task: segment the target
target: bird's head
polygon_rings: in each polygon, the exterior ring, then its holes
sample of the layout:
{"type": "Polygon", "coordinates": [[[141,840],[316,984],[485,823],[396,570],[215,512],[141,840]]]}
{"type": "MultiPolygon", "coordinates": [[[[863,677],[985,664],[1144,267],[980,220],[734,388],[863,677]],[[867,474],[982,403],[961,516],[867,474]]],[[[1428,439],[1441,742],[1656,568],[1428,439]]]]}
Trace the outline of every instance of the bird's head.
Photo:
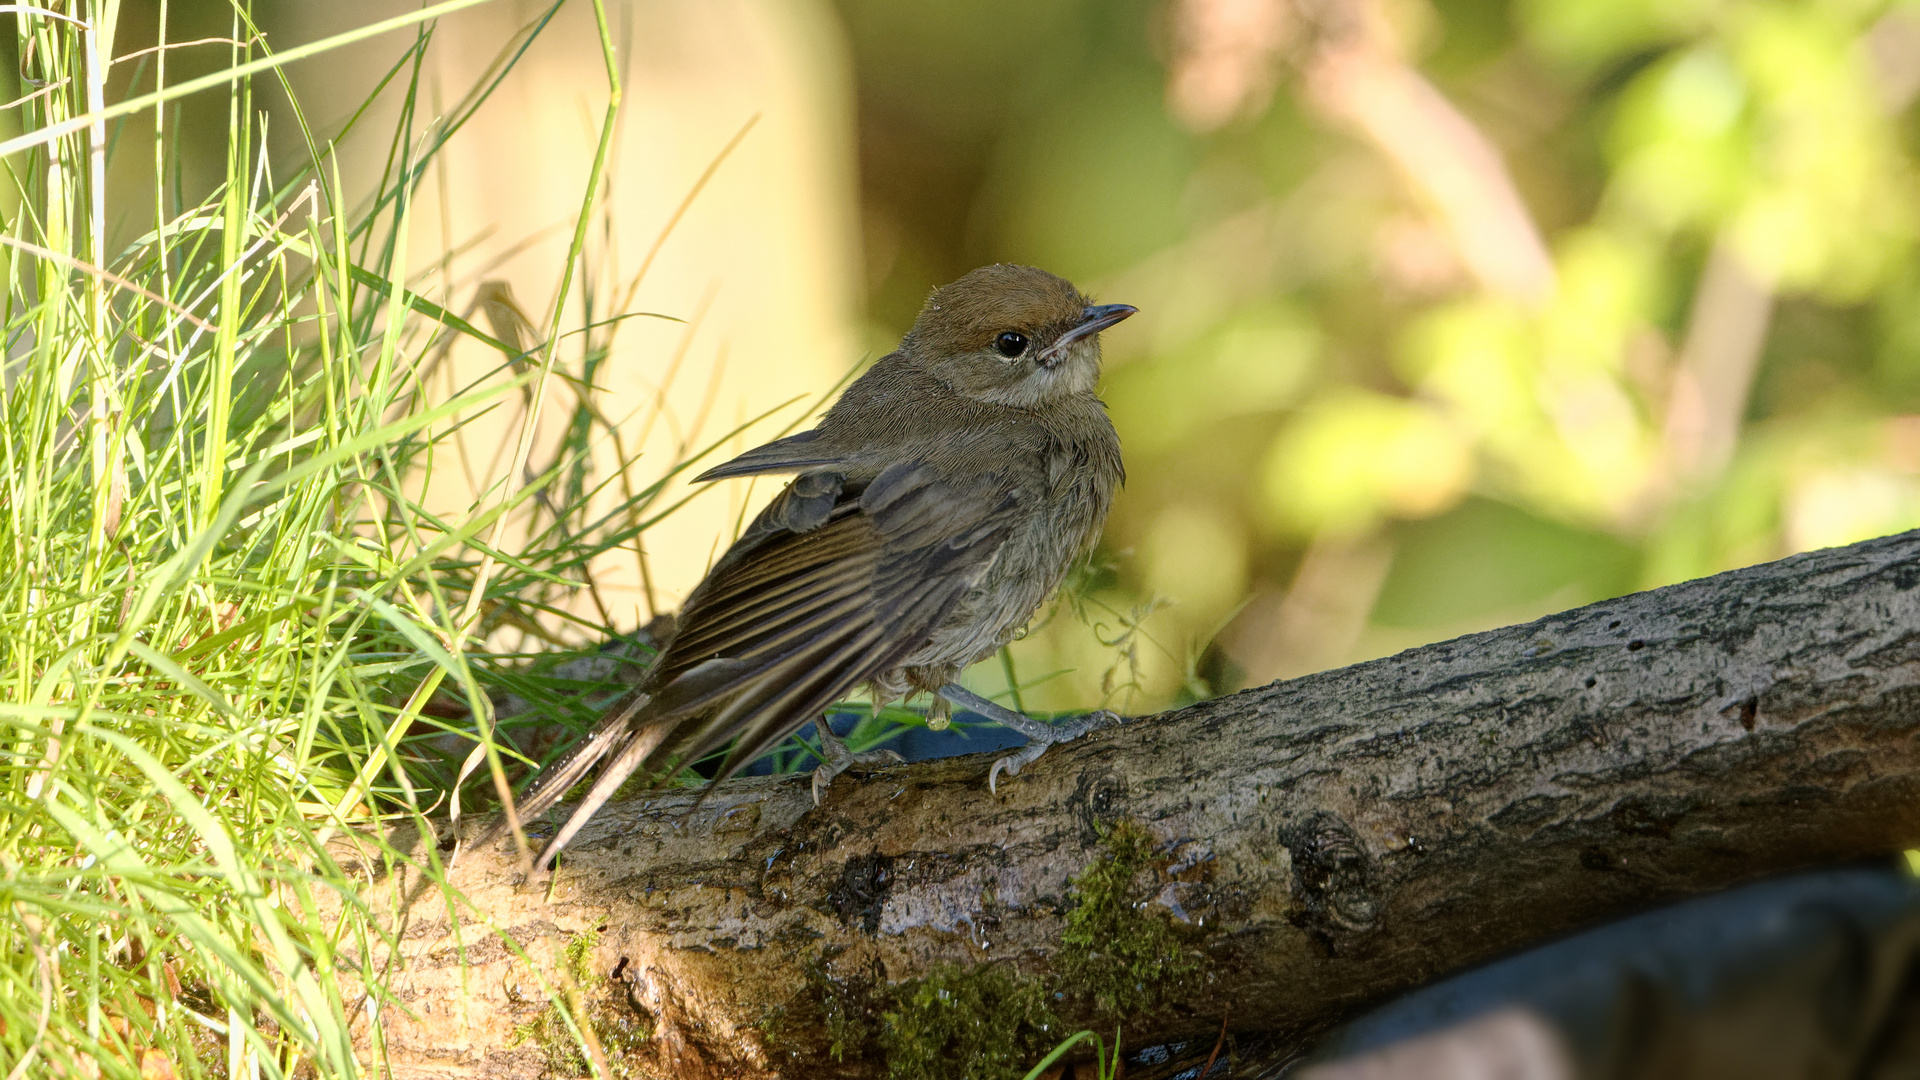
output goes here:
{"type": "Polygon", "coordinates": [[[1029,409],[1069,395],[1091,393],[1101,369],[1098,333],[1137,311],[1129,305],[1092,305],[1070,282],[1044,271],[1024,266],[1000,264],[980,268],[931,293],[902,348],[939,378],[966,396],[996,404],[1029,409]]]}

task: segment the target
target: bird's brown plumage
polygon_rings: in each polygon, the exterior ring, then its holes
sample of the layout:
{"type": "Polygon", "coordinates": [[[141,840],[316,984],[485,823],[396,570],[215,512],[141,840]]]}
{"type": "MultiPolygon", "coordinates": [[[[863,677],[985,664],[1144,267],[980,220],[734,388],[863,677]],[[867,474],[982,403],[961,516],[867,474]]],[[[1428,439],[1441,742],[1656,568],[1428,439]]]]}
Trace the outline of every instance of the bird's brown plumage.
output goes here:
{"type": "Polygon", "coordinates": [[[769,474],[798,474],[711,570],[684,605],[673,637],[639,689],[616,704],[586,741],[535,779],[518,803],[524,818],[544,812],[603,756],[612,759],[596,786],[540,857],[543,866],[625,777],[643,766],[683,765],[731,744],[720,775],[731,775],[864,682],[883,700],[939,687],[1010,639],[1096,538],[1122,471],[1118,439],[1093,391],[1099,368],[1097,331],[1132,312],[1121,305],[1095,309],[1070,283],[1034,268],[996,264],[934,291],[900,348],[853,382],[814,429],[757,448],[701,475],[702,480],[769,474]],[[1008,357],[1009,333],[1025,339],[1024,351],[1008,357]]]}

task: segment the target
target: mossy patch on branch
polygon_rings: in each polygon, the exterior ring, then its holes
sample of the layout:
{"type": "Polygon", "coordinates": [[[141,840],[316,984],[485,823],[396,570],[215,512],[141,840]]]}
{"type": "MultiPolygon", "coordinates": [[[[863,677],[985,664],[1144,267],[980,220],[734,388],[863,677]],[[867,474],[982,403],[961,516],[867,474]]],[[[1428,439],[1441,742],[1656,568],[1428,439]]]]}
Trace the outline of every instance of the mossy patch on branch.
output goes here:
{"type": "Polygon", "coordinates": [[[966,967],[943,963],[921,978],[895,987],[895,1007],[884,1012],[879,1037],[891,1077],[901,1080],[933,1080],[958,1076],[964,1080],[1019,1080],[1039,1057],[1060,1040],[1062,1027],[1050,1006],[1052,996],[1042,980],[997,963],[966,967]]]}
{"type": "Polygon", "coordinates": [[[1124,819],[1109,827],[1102,841],[1103,852],[1073,881],[1076,902],[1067,915],[1055,972],[1067,990],[1091,1001],[1103,1018],[1121,1019],[1153,1006],[1197,972],[1198,964],[1182,945],[1165,916],[1147,911],[1150,902],[1135,883],[1153,865],[1153,836],[1141,825],[1124,819]]]}
{"type": "Polygon", "coordinates": [[[967,1080],[1017,1080],[1068,1032],[1055,1008],[1063,1000],[1083,1001],[1105,1022],[1125,1019],[1155,1006],[1197,973],[1198,964],[1164,914],[1149,909],[1156,868],[1152,835],[1140,824],[1123,820],[1105,831],[1098,856],[1071,882],[1073,903],[1050,971],[1027,974],[1006,962],[937,965],[923,977],[889,985],[880,968],[839,969],[832,954],[822,953],[807,965],[808,988],[793,1005],[771,1011],[762,1025],[771,1045],[789,1044],[802,1029],[824,1034],[833,1060],[882,1058],[893,1080],[928,1080],[957,1077],[967,1080]]]}

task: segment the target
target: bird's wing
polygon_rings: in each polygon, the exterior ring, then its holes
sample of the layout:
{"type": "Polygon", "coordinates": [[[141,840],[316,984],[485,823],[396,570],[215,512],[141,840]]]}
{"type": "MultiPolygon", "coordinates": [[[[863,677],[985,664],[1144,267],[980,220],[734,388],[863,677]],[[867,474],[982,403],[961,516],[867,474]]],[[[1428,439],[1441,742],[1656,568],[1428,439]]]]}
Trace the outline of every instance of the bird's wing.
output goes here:
{"type": "MultiPolygon", "coordinates": [[[[732,742],[719,779],[744,767],[861,683],[896,666],[921,646],[985,572],[1013,526],[1021,495],[1011,485],[991,480],[965,485],[940,480],[924,465],[896,463],[864,487],[849,486],[838,473],[804,473],[769,506],[691,595],[678,620],[678,631],[647,682],[648,701],[604,737],[596,730],[597,757],[612,750],[615,760],[542,857],[543,864],[632,772],[652,762],[686,765],[732,742]]],[[[569,784],[586,771],[567,760],[569,784]]]]}
{"type": "Polygon", "coordinates": [[[771,474],[795,473],[840,464],[839,459],[820,445],[818,428],[782,438],[748,451],[695,477],[693,483],[722,479],[771,474]]]}
{"type": "MultiPolygon", "coordinates": [[[[663,656],[651,669],[644,685],[621,696],[609,706],[588,736],[540,771],[516,799],[516,815],[523,821],[533,821],[559,801],[603,759],[611,760],[607,773],[617,772],[622,779],[633,772],[638,763],[622,766],[624,759],[648,756],[665,732],[657,731],[647,740],[636,743],[636,734],[660,713],[646,687],[666,681],[656,677],[667,658],[663,656]]],[[[836,473],[816,472],[799,476],[767,508],[722,560],[721,567],[737,562],[780,533],[802,533],[825,523],[842,494],[843,478],[836,473]]],[[[725,663],[708,663],[697,672],[678,672],[677,691],[682,697],[702,686],[726,685],[730,671],[725,663]]],[[[474,843],[482,848],[503,834],[508,822],[502,817],[474,843]]],[[[781,445],[777,442],[745,455],[736,462],[781,445]]],[[[571,825],[562,837],[570,837],[577,825],[571,825]]]]}
{"type": "Polygon", "coordinates": [[[1007,485],[991,481],[964,486],[940,480],[924,465],[896,464],[858,492],[841,490],[830,506],[810,475],[799,478],[782,499],[812,503],[801,513],[794,506],[772,507],[765,518],[789,523],[761,533],[758,526],[718,565],[690,600],[655,681],[657,715],[702,715],[663,745],[663,752],[688,763],[737,738],[720,775],[727,776],[763,753],[863,681],[894,666],[918,649],[984,573],[1011,527],[1020,496],[1007,485]]]}

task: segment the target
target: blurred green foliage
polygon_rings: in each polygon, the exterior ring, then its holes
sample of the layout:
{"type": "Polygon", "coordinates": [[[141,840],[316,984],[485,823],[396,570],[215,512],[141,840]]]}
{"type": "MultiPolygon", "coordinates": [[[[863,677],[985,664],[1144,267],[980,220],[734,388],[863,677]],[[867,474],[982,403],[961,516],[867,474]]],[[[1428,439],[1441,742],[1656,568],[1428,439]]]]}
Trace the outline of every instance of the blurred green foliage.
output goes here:
{"type": "MultiPolygon", "coordinates": [[[[1920,248],[1916,248],[1914,92],[1920,89],[1920,6],[1839,0],[1392,0],[1288,4],[1257,0],[988,0],[908,5],[837,0],[853,45],[873,320],[891,333],[909,321],[927,289],[985,261],[1030,261],[1144,313],[1108,338],[1107,398],[1126,447],[1131,480],[1110,525],[1090,600],[1110,641],[1143,612],[1136,707],[1339,662],[1786,554],[1920,525],[1920,394],[1920,248]],[[1471,169],[1472,142],[1446,126],[1355,122],[1373,105],[1329,74],[1343,55],[1373,56],[1429,85],[1442,105],[1498,151],[1492,194],[1509,182],[1550,266],[1550,280],[1532,296],[1476,270],[1513,237],[1478,228],[1446,203],[1444,168],[1425,175],[1410,160],[1471,169]],[[1178,86],[1211,56],[1246,85],[1238,110],[1206,123],[1182,113],[1178,86]],[[1252,27],[1281,27],[1262,55],[1252,27]],[[1212,18],[1221,44],[1191,30],[1212,18]]],[[[1027,698],[1076,705],[1126,682],[1082,627],[1057,618],[1019,646],[1021,672],[1078,669],[1027,698]]]]}

